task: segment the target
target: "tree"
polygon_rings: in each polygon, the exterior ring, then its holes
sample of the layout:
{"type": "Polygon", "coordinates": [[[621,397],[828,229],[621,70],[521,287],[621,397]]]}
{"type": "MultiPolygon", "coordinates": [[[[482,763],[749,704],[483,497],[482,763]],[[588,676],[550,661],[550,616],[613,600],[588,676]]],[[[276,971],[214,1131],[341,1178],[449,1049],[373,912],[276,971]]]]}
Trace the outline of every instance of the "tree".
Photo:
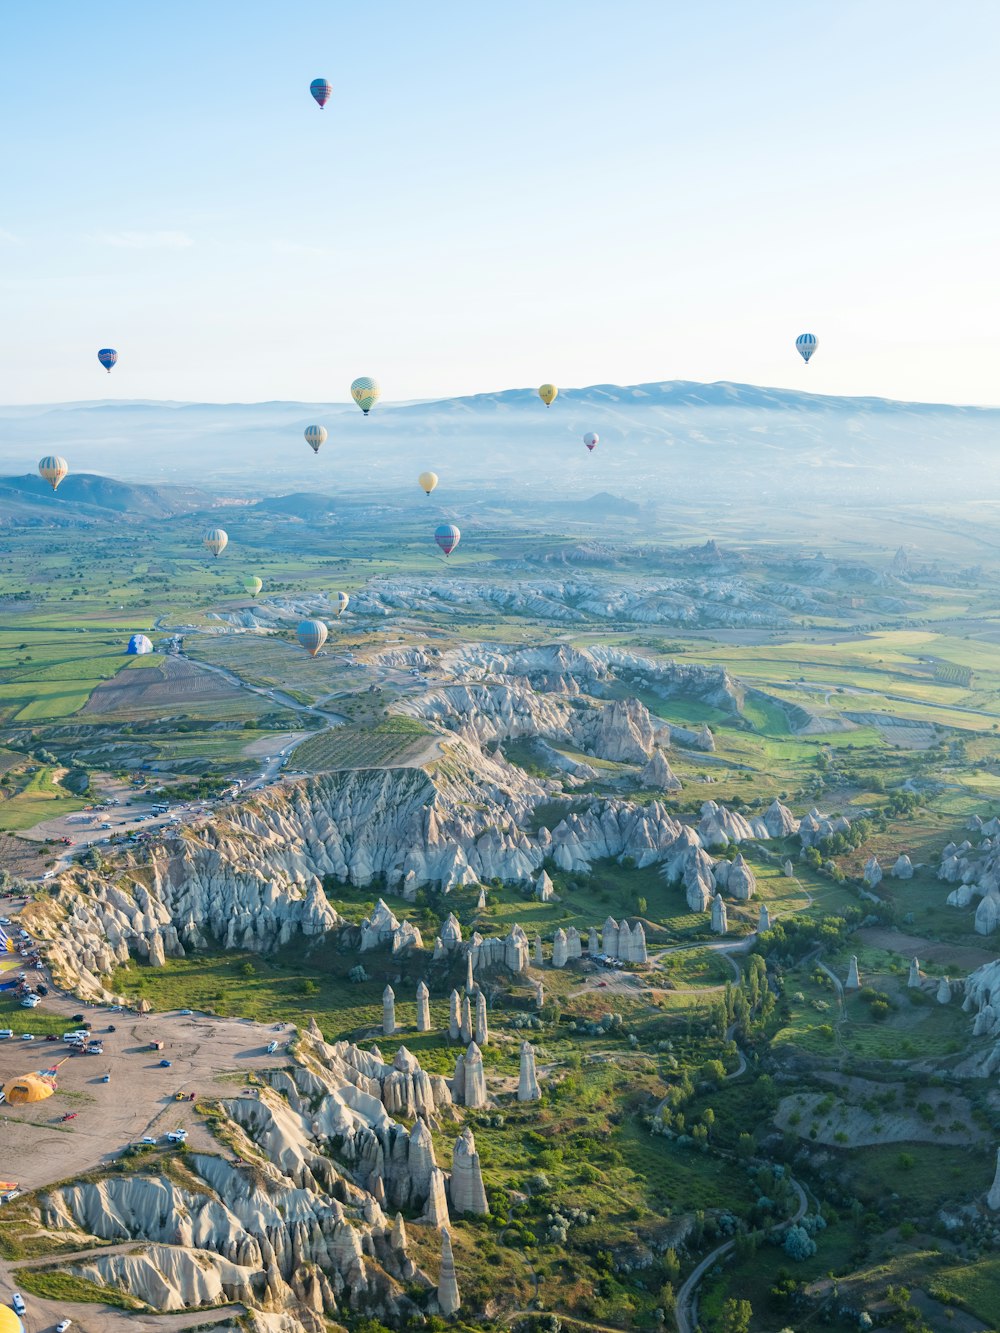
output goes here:
{"type": "Polygon", "coordinates": [[[720,1333],[749,1333],[750,1325],[753,1313],[750,1301],[743,1298],[728,1298],[723,1305],[719,1325],[720,1333]]]}

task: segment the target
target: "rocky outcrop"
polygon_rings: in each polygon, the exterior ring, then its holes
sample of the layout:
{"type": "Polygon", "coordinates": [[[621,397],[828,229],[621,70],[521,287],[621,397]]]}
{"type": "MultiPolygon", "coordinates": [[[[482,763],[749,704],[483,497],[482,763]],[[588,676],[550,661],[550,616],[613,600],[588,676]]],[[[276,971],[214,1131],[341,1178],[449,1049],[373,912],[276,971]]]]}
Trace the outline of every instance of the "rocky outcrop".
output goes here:
{"type": "Polygon", "coordinates": [[[561,928],[556,929],[553,939],[553,952],[552,965],[556,968],[561,968],[565,966],[568,960],[567,943],[567,939],[565,931],[561,928]]]}
{"type": "Polygon", "coordinates": [[[530,963],[528,939],[523,929],[516,922],[505,937],[484,938],[474,932],[469,944],[473,972],[478,973],[502,968],[516,975],[526,972],[530,963]]]}
{"type": "Polygon", "coordinates": [[[942,977],[939,983],[936,994],[936,999],[939,1004],[949,1004],[952,998],[952,987],[947,977],[942,977]]]}
{"type": "Polygon", "coordinates": [[[797,832],[799,827],[799,820],[776,798],[763,816],[763,820],[770,838],[778,839],[790,836],[797,832]]]}
{"type": "Polygon", "coordinates": [[[523,1040],[520,1047],[520,1062],[518,1096],[518,1102],[526,1102],[540,1099],[540,1092],[537,1080],[534,1048],[528,1041],[523,1040]]]}
{"type": "Polygon", "coordinates": [[[474,1029],[474,1041],[481,1048],[488,1044],[489,1038],[486,1002],[486,997],[480,989],[475,995],[476,1007],[474,1029]]]}
{"type": "Polygon", "coordinates": [[[919,966],[919,961],[917,957],[913,957],[910,964],[907,984],[908,988],[915,989],[919,989],[922,983],[922,979],[919,966]]]}
{"type": "Polygon", "coordinates": [[[698,826],[698,832],[704,847],[725,847],[731,842],[738,843],[757,836],[749,821],[741,815],[711,800],[704,803],[701,808],[701,820],[698,826]]]}
{"type": "Polygon", "coordinates": [[[442,1248],[440,1270],[437,1291],[437,1301],[439,1310],[446,1316],[452,1316],[460,1309],[461,1301],[449,1232],[445,1228],[442,1232],[442,1248]]]}
{"type": "Polygon", "coordinates": [[[479,1155],[476,1150],[474,1137],[471,1129],[466,1127],[459,1136],[454,1146],[450,1190],[451,1207],[454,1212],[488,1215],[489,1207],[483,1182],[479,1155]]]}
{"type": "Polygon", "coordinates": [[[387,985],[383,993],[382,1002],[383,1006],[382,1031],[384,1036],[391,1036],[396,1032],[395,1009],[395,996],[391,986],[387,985]]]}
{"type": "Polygon", "coordinates": [[[865,865],[863,875],[864,883],[870,888],[875,888],[883,880],[883,872],[880,864],[877,858],[873,855],[868,860],[865,865]]]}
{"type": "Polygon", "coordinates": [[[602,930],[602,940],[603,952],[609,957],[618,957],[619,924],[612,916],[606,918],[602,930]]]}
{"type": "Polygon", "coordinates": [[[416,1027],[419,1032],[430,1032],[431,1026],[429,999],[429,989],[421,979],[418,983],[416,990],[416,1027]]]}
{"type": "Polygon", "coordinates": [[[820,815],[815,808],[799,821],[798,834],[803,849],[815,846],[824,839],[838,833],[849,833],[851,823],[843,816],[838,816],[832,819],[820,815]]]}
{"type": "Polygon", "coordinates": [[[673,772],[663,750],[657,748],[640,772],[640,785],[644,788],[652,790],[669,791],[679,791],[683,785],[673,772]]]}
{"type": "Polygon", "coordinates": [[[894,864],[892,870],[892,874],[896,879],[903,880],[908,880],[913,878],[914,870],[910,857],[905,854],[900,854],[894,864]]]}
{"type": "Polygon", "coordinates": [[[737,901],[746,902],[752,898],[756,890],[756,878],[741,853],[731,862],[721,861],[714,866],[713,873],[717,886],[725,890],[728,895],[737,901]]]}
{"type": "Polygon", "coordinates": [[[423,948],[423,943],[419,929],[410,922],[400,923],[383,899],[379,898],[372,916],[362,920],[360,948],[361,952],[380,947],[388,943],[394,956],[405,952],[412,948],[423,948]]]}
{"type": "Polygon", "coordinates": [[[555,892],[553,883],[550,877],[546,871],[543,869],[535,883],[534,890],[534,895],[537,900],[543,902],[551,902],[555,897],[555,892]]]}
{"type": "Polygon", "coordinates": [[[848,974],[845,986],[845,990],[857,990],[861,989],[861,980],[859,975],[858,960],[856,956],[851,956],[849,964],[848,974]]]}
{"type": "Polygon", "coordinates": [[[724,935],[728,932],[727,908],[724,899],[717,893],[712,899],[711,910],[711,930],[717,934],[724,935]]]}

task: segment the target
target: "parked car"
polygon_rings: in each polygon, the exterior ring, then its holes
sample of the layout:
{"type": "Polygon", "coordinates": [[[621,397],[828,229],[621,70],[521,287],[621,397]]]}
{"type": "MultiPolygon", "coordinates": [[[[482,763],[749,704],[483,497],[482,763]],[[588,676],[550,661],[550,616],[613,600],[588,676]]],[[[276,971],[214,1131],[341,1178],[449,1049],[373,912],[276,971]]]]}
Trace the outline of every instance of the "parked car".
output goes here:
{"type": "Polygon", "coordinates": [[[27,1033],[22,1034],[21,1041],[34,1041],[36,1037],[32,1034],[27,1033]]]}
{"type": "Polygon", "coordinates": [[[73,1320],[65,1319],[57,1323],[55,1333],[67,1333],[67,1331],[71,1326],[73,1320]]]}
{"type": "Polygon", "coordinates": [[[54,1042],[58,1041],[57,1035],[53,1033],[50,1033],[45,1036],[45,1041],[50,1042],[54,1042]]]}
{"type": "Polygon", "coordinates": [[[14,1292],[11,1299],[11,1303],[14,1310],[17,1315],[22,1316],[26,1313],[26,1307],[23,1299],[19,1292],[14,1292]]]}
{"type": "Polygon", "coordinates": [[[4,1028],[0,1030],[0,1039],[10,1038],[14,1036],[14,1032],[12,1028],[4,1028]]]}
{"type": "Polygon", "coordinates": [[[167,1068],[171,1067],[171,1062],[166,1059],[162,1059],[159,1063],[159,1068],[167,1068]]]}
{"type": "Polygon", "coordinates": [[[185,1008],[178,1011],[180,1016],[191,1016],[194,1011],[188,1008],[185,1008]]]}

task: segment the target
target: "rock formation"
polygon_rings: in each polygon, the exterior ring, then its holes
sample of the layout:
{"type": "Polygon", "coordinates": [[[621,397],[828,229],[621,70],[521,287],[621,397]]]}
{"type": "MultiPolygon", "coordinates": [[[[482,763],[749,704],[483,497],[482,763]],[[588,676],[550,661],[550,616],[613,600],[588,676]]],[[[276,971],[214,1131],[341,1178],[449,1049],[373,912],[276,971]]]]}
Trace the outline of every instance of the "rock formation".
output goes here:
{"type": "Polygon", "coordinates": [[[490,1212],[483,1183],[479,1156],[471,1128],[466,1127],[459,1136],[454,1146],[450,1190],[451,1205],[454,1212],[485,1215],[490,1212]]]}
{"type": "Polygon", "coordinates": [[[487,908],[487,896],[485,887],[481,885],[476,908],[477,912],[484,912],[487,908]]]}
{"type": "Polygon", "coordinates": [[[391,986],[387,985],[383,993],[382,1001],[383,1005],[382,1030],[384,1036],[391,1036],[396,1032],[395,1011],[395,996],[391,986]]]}
{"type": "Polygon", "coordinates": [[[762,933],[771,929],[771,921],[768,908],[766,902],[760,902],[757,929],[758,933],[762,933]]]}
{"type": "Polygon", "coordinates": [[[556,968],[561,968],[565,966],[568,958],[567,949],[567,940],[565,931],[561,928],[557,928],[554,935],[553,942],[553,951],[552,966],[556,968]]]}
{"type": "Polygon", "coordinates": [[[717,934],[724,935],[728,932],[727,910],[725,902],[720,895],[716,894],[712,899],[711,910],[711,930],[717,934]]]}
{"type": "Polygon", "coordinates": [[[682,784],[673,772],[662,749],[656,748],[648,762],[644,766],[640,773],[640,785],[646,789],[668,791],[677,791],[681,789],[682,784]]]}
{"type": "Polygon", "coordinates": [[[538,1100],[541,1096],[537,1080],[534,1047],[525,1039],[520,1045],[520,1068],[518,1094],[518,1101],[523,1102],[538,1100]]]}
{"type": "Polygon", "coordinates": [[[484,993],[479,989],[476,993],[476,1009],[474,1029],[474,1039],[479,1048],[487,1045],[489,1040],[486,1001],[484,993]]]}
{"type": "Polygon", "coordinates": [[[845,990],[860,990],[862,985],[859,974],[857,957],[851,955],[847,979],[845,986],[845,990]]]}
{"type": "MultiPolygon", "coordinates": [[[[724,881],[724,886],[728,895],[738,901],[749,901],[754,895],[756,888],[756,880],[752,871],[740,853],[729,865],[728,872],[724,881]]],[[[718,882],[718,871],[720,867],[716,867],[716,879],[718,882]]]]}
{"type": "Polygon", "coordinates": [[[865,864],[863,876],[865,884],[870,888],[874,888],[883,880],[883,871],[877,858],[873,854],[865,864]]]}
{"type": "Polygon", "coordinates": [[[428,1190],[428,1196],[423,1215],[423,1219],[432,1226],[440,1229],[448,1227],[450,1223],[447,1204],[444,1173],[436,1166],[431,1169],[428,1190]]]}
{"type": "Polygon", "coordinates": [[[647,963],[647,949],[644,930],[641,922],[637,922],[631,929],[626,921],[622,921],[619,930],[618,957],[624,962],[641,963],[647,963]]]}
{"type": "Polygon", "coordinates": [[[533,953],[535,966],[540,967],[544,964],[544,956],[541,936],[537,933],[534,939],[533,953]]]}
{"type": "Polygon", "coordinates": [[[790,879],[795,877],[794,867],[791,860],[786,860],[783,865],[783,876],[790,879]]]}
{"type": "Polygon", "coordinates": [[[471,951],[466,955],[466,973],[465,992],[467,996],[472,996],[476,989],[474,977],[473,957],[471,951]]]}
{"type": "Polygon", "coordinates": [[[411,948],[423,948],[419,930],[410,922],[400,923],[383,899],[379,898],[371,917],[364,920],[361,925],[360,951],[364,952],[390,943],[393,956],[402,953],[411,948]]]}
{"type": "Polygon", "coordinates": [[[416,990],[416,1027],[419,1032],[429,1032],[431,1028],[429,997],[429,990],[422,979],[418,984],[416,990]]]}
{"type": "Polygon", "coordinates": [[[997,1157],[996,1170],[993,1182],[987,1196],[987,1205],[992,1210],[1000,1210],[1000,1148],[997,1149],[997,1157]]]}
{"type": "Polygon", "coordinates": [[[599,935],[596,927],[592,926],[588,930],[588,954],[590,958],[595,958],[600,951],[599,935]]]}
{"type": "Polygon", "coordinates": [[[442,926],[439,938],[447,951],[453,949],[462,943],[462,933],[460,924],[453,912],[449,914],[442,926]]]}
{"type": "Polygon", "coordinates": [[[914,871],[912,863],[908,855],[904,854],[900,854],[893,866],[892,873],[895,878],[902,880],[907,880],[912,879],[914,871]]]}
{"type": "Polygon", "coordinates": [[[909,971],[907,986],[910,988],[919,989],[922,983],[922,979],[920,971],[918,958],[914,956],[911,961],[909,971]]]}
{"type": "Polygon", "coordinates": [[[578,959],[582,957],[582,940],[578,929],[574,926],[566,927],[566,951],[567,961],[574,959],[578,959]]]}
{"type": "Polygon", "coordinates": [[[763,820],[770,838],[778,839],[793,835],[798,829],[799,822],[792,814],[779,800],[775,799],[763,816],[763,820]]]}
{"type": "Polygon", "coordinates": [[[618,957],[619,926],[617,921],[609,915],[602,926],[602,938],[603,952],[609,957],[618,957]]]}
{"type": "Polygon", "coordinates": [[[464,1056],[464,1076],[463,1105],[472,1108],[477,1108],[487,1105],[487,1096],[482,1054],[477,1044],[473,1041],[469,1045],[464,1056]]]}
{"type": "Polygon", "coordinates": [[[473,972],[504,968],[515,975],[527,971],[529,964],[529,943],[524,931],[516,922],[506,936],[485,938],[474,932],[469,945],[473,972]]]}
{"type": "Polygon", "coordinates": [[[449,1317],[457,1313],[461,1306],[461,1302],[449,1232],[444,1228],[441,1233],[442,1243],[441,1265],[437,1290],[437,1304],[442,1314],[449,1317]]]}
{"type": "Polygon", "coordinates": [[[952,998],[952,989],[948,977],[942,977],[939,983],[936,994],[936,999],[939,1004],[949,1004],[952,998]]]}
{"type": "Polygon", "coordinates": [[[555,892],[553,883],[547,872],[543,869],[535,882],[534,891],[534,895],[537,900],[543,902],[549,902],[553,900],[555,896],[555,892]]]}
{"type": "Polygon", "coordinates": [[[690,910],[696,912],[706,912],[716,891],[716,884],[713,872],[713,864],[711,858],[699,847],[689,857],[683,875],[687,904],[690,910]]]}
{"type": "Polygon", "coordinates": [[[450,998],[449,1033],[449,1039],[453,1041],[459,1040],[461,1035],[461,1023],[462,1019],[461,998],[457,990],[452,990],[450,998]]]}
{"type": "Polygon", "coordinates": [[[461,1015],[460,1034],[463,1044],[467,1044],[472,1041],[474,1029],[473,1023],[470,997],[466,995],[462,998],[461,1011],[461,1015]]]}

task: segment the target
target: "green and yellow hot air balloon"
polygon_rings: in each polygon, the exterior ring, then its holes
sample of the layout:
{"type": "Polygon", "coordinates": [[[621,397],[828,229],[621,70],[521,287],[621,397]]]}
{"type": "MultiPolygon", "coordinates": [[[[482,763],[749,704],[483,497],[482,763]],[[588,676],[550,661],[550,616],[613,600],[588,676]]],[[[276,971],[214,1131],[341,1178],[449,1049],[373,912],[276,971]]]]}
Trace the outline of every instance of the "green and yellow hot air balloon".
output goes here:
{"type": "Polygon", "coordinates": [[[243,581],[244,590],[255,599],[262,589],[263,583],[259,577],[251,576],[253,577],[246,577],[243,581]]]}
{"type": "Polygon", "coordinates": [[[369,377],[360,377],[351,384],[351,395],[366,417],[379,399],[381,391],[377,381],[369,377]]]}

